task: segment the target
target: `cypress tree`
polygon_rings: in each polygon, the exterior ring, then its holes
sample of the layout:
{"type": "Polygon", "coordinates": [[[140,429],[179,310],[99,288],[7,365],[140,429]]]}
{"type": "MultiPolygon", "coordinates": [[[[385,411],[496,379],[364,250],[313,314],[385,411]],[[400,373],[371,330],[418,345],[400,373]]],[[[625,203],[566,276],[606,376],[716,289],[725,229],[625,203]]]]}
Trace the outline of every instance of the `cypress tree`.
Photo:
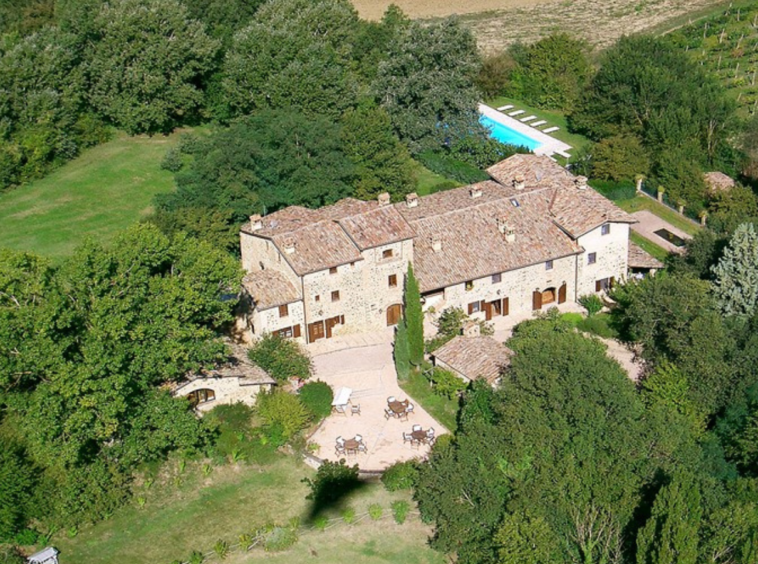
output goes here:
{"type": "Polygon", "coordinates": [[[397,326],[395,334],[394,353],[394,358],[397,375],[400,380],[404,380],[408,378],[410,371],[410,356],[408,344],[408,337],[406,324],[404,319],[400,319],[397,326]]]}
{"type": "Polygon", "coordinates": [[[423,323],[423,315],[420,297],[419,287],[414,275],[412,266],[409,262],[405,284],[405,322],[407,327],[408,345],[410,356],[410,361],[413,365],[418,366],[422,363],[423,359],[424,346],[423,323]]]}

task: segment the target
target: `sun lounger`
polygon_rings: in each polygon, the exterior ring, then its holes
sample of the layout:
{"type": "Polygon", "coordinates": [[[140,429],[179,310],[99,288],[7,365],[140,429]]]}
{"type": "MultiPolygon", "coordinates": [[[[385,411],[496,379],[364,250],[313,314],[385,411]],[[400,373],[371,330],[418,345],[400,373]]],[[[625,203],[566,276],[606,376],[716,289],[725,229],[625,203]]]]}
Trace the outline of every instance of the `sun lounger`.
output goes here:
{"type": "Polygon", "coordinates": [[[512,109],[515,106],[511,105],[507,105],[496,108],[499,111],[503,111],[512,109]]]}
{"type": "Polygon", "coordinates": [[[548,122],[544,120],[540,120],[530,124],[533,127],[537,127],[543,125],[547,123],[548,122]]]}
{"type": "Polygon", "coordinates": [[[524,118],[520,119],[520,121],[525,123],[530,121],[536,119],[536,116],[532,115],[531,115],[524,118]]]}
{"type": "Polygon", "coordinates": [[[526,112],[523,110],[516,110],[518,111],[510,112],[508,115],[512,117],[514,117],[518,115],[524,114],[526,112]]]}
{"type": "Polygon", "coordinates": [[[544,133],[551,133],[559,130],[561,128],[557,127],[551,127],[544,130],[543,129],[544,133]]]}

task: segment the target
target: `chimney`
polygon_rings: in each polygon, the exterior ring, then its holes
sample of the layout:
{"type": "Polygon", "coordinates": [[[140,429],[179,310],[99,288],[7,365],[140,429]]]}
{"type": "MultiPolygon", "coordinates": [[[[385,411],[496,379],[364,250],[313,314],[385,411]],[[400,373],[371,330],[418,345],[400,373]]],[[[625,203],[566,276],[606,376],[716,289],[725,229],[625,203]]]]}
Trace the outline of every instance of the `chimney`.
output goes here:
{"type": "Polygon", "coordinates": [[[472,199],[481,197],[482,193],[481,187],[480,187],[476,185],[471,187],[470,186],[469,192],[470,196],[472,199]]]}
{"type": "Polygon", "coordinates": [[[250,223],[250,227],[252,231],[256,231],[262,229],[262,216],[259,214],[254,214],[249,217],[250,223]]]}
{"type": "Polygon", "coordinates": [[[283,243],[284,251],[287,254],[294,254],[296,245],[294,239],[290,238],[286,239],[285,239],[283,243]]]}
{"type": "Polygon", "coordinates": [[[516,190],[523,190],[525,187],[526,180],[523,174],[519,174],[514,177],[512,184],[513,186],[516,190]]]}
{"type": "Polygon", "coordinates": [[[481,335],[479,322],[473,321],[468,321],[463,327],[462,332],[464,337],[478,337],[481,335]]]}
{"type": "Polygon", "coordinates": [[[435,234],[430,237],[430,243],[433,251],[436,252],[440,252],[442,249],[442,240],[440,235],[439,234],[435,234]]]}
{"type": "Polygon", "coordinates": [[[574,181],[575,185],[578,190],[584,190],[588,187],[587,182],[588,181],[587,177],[583,176],[577,176],[574,181]]]}
{"type": "Polygon", "coordinates": [[[385,206],[390,204],[390,197],[389,193],[385,192],[384,193],[380,193],[377,198],[378,200],[379,206],[385,206]]]}
{"type": "Polygon", "coordinates": [[[510,243],[515,241],[515,230],[512,225],[509,224],[506,217],[501,217],[497,219],[497,225],[499,232],[505,236],[506,241],[510,243]]]}
{"type": "Polygon", "coordinates": [[[417,207],[419,202],[419,198],[417,194],[418,193],[413,192],[408,194],[407,194],[405,198],[407,207],[410,208],[417,207]]]}

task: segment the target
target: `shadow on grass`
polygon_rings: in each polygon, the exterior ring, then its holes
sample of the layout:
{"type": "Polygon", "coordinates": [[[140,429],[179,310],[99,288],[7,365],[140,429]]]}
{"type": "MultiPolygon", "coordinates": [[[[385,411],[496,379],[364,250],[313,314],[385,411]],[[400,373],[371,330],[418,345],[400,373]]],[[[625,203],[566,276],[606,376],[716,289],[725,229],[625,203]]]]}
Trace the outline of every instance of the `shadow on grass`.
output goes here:
{"type": "Polygon", "coordinates": [[[311,492],[306,498],[311,501],[305,517],[306,522],[311,524],[319,517],[331,511],[340,511],[346,508],[349,498],[369,485],[369,481],[361,480],[358,476],[358,465],[346,466],[344,459],[337,462],[325,461],[319,468],[314,479],[306,478],[302,481],[309,485],[311,492]]]}

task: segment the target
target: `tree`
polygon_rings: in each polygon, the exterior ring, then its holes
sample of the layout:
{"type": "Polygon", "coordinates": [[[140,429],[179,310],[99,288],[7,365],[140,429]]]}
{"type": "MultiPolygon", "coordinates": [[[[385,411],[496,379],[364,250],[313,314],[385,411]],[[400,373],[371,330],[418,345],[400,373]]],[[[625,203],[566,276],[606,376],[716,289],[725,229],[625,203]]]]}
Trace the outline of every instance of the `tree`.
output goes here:
{"type": "Polygon", "coordinates": [[[404,302],[405,314],[404,318],[407,326],[408,344],[410,362],[415,366],[419,366],[423,360],[424,347],[423,324],[424,319],[421,302],[418,283],[416,280],[411,263],[409,262],[405,281],[404,302]]]}
{"type": "Polygon", "coordinates": [[[259,8],[265,0],[183,0],[183,4],[187,7],[189,17],[205,24],[210,35],[221,40],[225,43],[229,43],[234,32],[250,23],[259,8]]]}
{"type": "Polygon", "coordinates": [[[594,146],[592,152],[592,177],[604,180],[612,180],[616,181],[633,179],[638,175],[648,175],[650,164],[646,151],[637,137],[620,135],[603,139],[594,146]]]}
{"type": "Polygon", "coordinates": [[[35,469],[18,445],[8,442],[4,442],[3,449],[0,450],[0,543],[10,539],[18,532],[26,526],[31,517],[35,516],[33,504],[35,498],[36,474],[35,469]]]}
{"type": "Polygon", "coordinates": [[[472,82],[478,67],[478,57],[473,34],[456,20],[450,18],[434,23],[424,24],[413,22],[405,27],[390,47],[387,57],[380,65],[372,89],[376,99],[389,114],[396,132],[414,153],[438,148],[447,142],[475,134],[485,137],[486,133],[478,124],[477,107],[479,96],[472,82]]]}
{"type": "Polygon", "coordinates": [[[268,436],[279,446],[291,438],[299,431],[306,426],[311,417],[311,413],[302,403],[296,395],[283,391],[273,390],[269,392],[262,391],[258,394],[255,410],[268,429],[268,436]]]}
{"type": "Polygon", "coordinates": [[[355,193],[356,197],[366,200],[374,199],[379,193],[388,192],[394,201],[399,201],[414,189],[416,185],[413,162],[407,149],[393,134],[389,115],[383,109],[361,107],[346,112],[342,119],[342,140],[345,152],[355,167],[357,179],[355,193]]]}
{"type": "Polygon", "coordinates": [[[498,564],[545,564],[562,562],[560,551],[560,543],[546,520],[541,517],[531,517],[527,511],[505,515],[504,520],[496,535],[495,540],[499,546],[498,553],[498,564]]]}
{"type": "Polygon", "coordinates": [[[510,53],[506,52],[502,52],[492,55],[484,56],[482,62],[475,80],[476,85],[486,98],[493,98],[503,94],[507,91],[513,71],[518,65],[510,53]]]}
{"type": "Polygon", "coordinates": [[[427,341],[426,346],[427,352],[432,352],[455,337],[461,334],[465,325],[470,322],[474,322],[478,324],[481,335],[494,335],[494,329],[492,325],[482,320],[472,320],[461,308],[449,307],[441,312],[436,322],[437,334],[431,339],[427,341]]]}
{"type": "Polygon", "coordinates": [[[544,38],[531,45],[512,48],[511,53],[518,65],[512,74],[509,89],[514,96],[538,107],[568,111],[573,109],[591,74],[592,69],[587,58],[587,45],[582,41],[575,39],[564,33],[557,33],[544,38]]]}
{"type": "Polygon", "coordinates": [[[758,235],[755,231],[753,224],[742,224],[736,229],[719,262],[712,269],[714,275],[713,288],[719,306],[725,315],[743,316],[751,316],[756,310],[758,303],[758,235]]]}
{"type": "Polygon", "coordinates": [[[189,18],[185,7],[177,0],[118,0],[103,6],[96,20],[98,35],[89,55],[87,68],[90,81],[89,99],[101,114],[130,133],[167,132],[199,111],[203,102],[202,82],[213,68],[220,43],[206,35],[202,24],[189,18]]]}
{"type": "Polygon", "coordinates": [[[399,380],[407,380],[409,376],[411,366],[407,327],[405,318],[401,318],[396,328],[394,337],[393,356],[396,372],[399,380]]]}
{"type": "Polygon", "coordinates": [[[284,338],[276,334],[265,334],[249,351],[249,358],[279,382],[285,382],[290,378],[309,379],[312,373],[312,365],[310,357],[302,349],[296,341],[284,338]]]}
{"type": "Polygon", "coordinates": [[[703,210],[707,192],[702,168],[696,160],[692,158],[692,152],[685,149],[673,149],[671,150],[663,150],[657,155],[653,170],[656,183],[664,187],[669,200],[677,205],[685,205],[695,211],[703,210]]]}
{"type": "Polygon", "coordinates": [[[267,108],[292,108],[310,115],[319,114],[335,118],[355,103],[356,87],[350,64],[351,45],[357,26],[357,13],[348,0],[280,0],[266,3],[261,7],[252,23],[236,34],[224,61],[222,86],[232,115],[237,116],[267,108]]]}
{"type": "Polygon", "coordinates": [[[689,384],[685,375],[681,373],[675,365],[664,359],[655,368],[651,374],[642,381],[643,399],[648,404],[659,404],[682,415],[690,424],[694,433],[700,436],[705,430],[705,415],[694,402],[692,398],[689,384]]]}
{"type": "Polygon", "coordinates": [[[695,564],[698,560],[698,533],[700,528],[702,512],[700,493],[695,478],[684,473],[673,477],[671,482],[659,490],[652,507],[652,514],[637,536],[637,564],[695,564]]]}

